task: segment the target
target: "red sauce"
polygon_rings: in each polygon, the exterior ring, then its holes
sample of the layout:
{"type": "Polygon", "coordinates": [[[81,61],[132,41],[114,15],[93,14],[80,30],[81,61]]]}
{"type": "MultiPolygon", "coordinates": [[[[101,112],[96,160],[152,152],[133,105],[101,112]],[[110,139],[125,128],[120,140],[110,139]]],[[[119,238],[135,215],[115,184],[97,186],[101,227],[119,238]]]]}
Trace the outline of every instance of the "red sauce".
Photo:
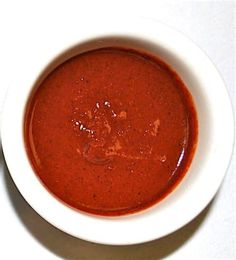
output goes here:
{"type": "Polygon", "coordinates": [[[189,167],[194,153],[197,141],[197,117],[192,98],[181,79],[169,66],[159,59],[135,50],[111,47],[93,50],[76,56],[66,61],[49,74],[32,95],[28,103],[25,119],[25,139],[28,156],[35,172],[47,188],[57,197],[70,206],[83,211],[100,215],[114,216],[136,212],[155,204],[169,194],[183,178],[189,167]]]}

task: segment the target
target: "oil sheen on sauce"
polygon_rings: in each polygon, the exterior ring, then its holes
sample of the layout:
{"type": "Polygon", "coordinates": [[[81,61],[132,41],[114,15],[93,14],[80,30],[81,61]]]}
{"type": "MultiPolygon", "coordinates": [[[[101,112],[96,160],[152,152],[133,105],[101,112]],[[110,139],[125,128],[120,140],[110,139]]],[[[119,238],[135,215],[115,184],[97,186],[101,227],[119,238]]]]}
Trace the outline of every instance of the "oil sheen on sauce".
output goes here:
{"type": "Polygon", "coordinates": [[[179,76],[164,62],[160,59],[132,49],[111,47],[92,50],[78,55],[64,62],[49,74],[31,96],[26,109],[24,132],[26,147],[29,159],[36,174],[50,192],[62,201],[73,208],[98,215],[115,216],[137,212],[155,204],[169,194],[183,178],[191,163],[197,143],[197,117],[192,98],[179,76]]]}

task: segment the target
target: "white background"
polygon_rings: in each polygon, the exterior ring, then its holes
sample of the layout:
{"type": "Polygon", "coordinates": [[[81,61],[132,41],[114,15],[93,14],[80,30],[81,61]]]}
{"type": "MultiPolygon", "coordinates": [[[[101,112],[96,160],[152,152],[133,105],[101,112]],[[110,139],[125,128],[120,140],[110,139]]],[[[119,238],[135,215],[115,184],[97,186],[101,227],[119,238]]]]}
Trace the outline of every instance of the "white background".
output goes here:
{"type": "MultiPolygon", "coordinates": [[[[129,0],[107,1],[91,1],[85,0],[69,1],[0,1],[0,112],[1,112],[6,91],[17,67],[13,65],[18,52],[25,51],[25,57],[20,62],[27,62],[27,46],[35,45],[34,50],[41,52],[47,47],[47,42],[58,34],[74,33],[70,28],[86,31],[86,23],[94,23],[98,20],[105,20],[109,23],[109,18],[122,19],[123,15],[131,15],[141,17],[146,17],[163,22],[184,33],[202,48],[215,64],[225,81],[235,109],[236,104],[235,69],[235,25],[234,21],[235,1],[133,1],[129,0]]],[[[210,205],[195,219],[189,224],[178,231],[164,238],[144,244],[119,247],[94,244],[71,237],[53,227],[36,214],[23,199],[12,182],[1,155],[0,160],[0,259],[54,259],[59,258],[99,260],[107,259],[154,260],[162,258],[179,259],[236,259],[235,198],[236,191],[235,174],[236,166],[234,157],[223,183],[217,195],[210,205]]]]}

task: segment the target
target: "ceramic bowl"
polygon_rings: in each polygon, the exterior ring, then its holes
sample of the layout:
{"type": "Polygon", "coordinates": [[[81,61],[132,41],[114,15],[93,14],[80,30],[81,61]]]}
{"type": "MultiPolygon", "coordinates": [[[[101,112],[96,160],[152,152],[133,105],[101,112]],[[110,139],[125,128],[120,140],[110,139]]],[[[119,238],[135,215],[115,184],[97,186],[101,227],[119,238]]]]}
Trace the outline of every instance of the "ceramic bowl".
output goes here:
{"type": "MultiPolygon", "coordinates": [[[[84,31],[76,30],[73,34],[61,35],[60,39],[48,41],[48,48],[40,55],[30,57],[26,52],[26,61],[14,73],[14,79],[8,92],[3,113],[1,134],[2,138],[2,143],[5,159],[11,175],[21,194],[37,213],[54,226],[76,237],[95,242],[106,244],[120,245],[140,243],[156,239],[166,235],[182,227],[198,215],[212,199],[220,185],[226,172],[231,156],[234,137],[234,126],[232,108],[226,88],[222,79],[214,66],[206,55],[192,42],[186,37],[165,25],[147,20],[138,19],[131,22],[110,22],[105,24],[87,27],[84,31]],[[192,164],[185,177],[174,191],[159,203],[144,211],[134,214],[118,217],[103,217],[87,214],[73,209],[62,203],[49,193],[36,176],[31,166],[26,153],[23,135],[24,114],[27,101],[31,92],[53,68],[67,59],[79,53],[87,50],[107,46],[125,46],[146,51],[161,58],[169,64],[180,75],[192,94],[197,110],[199,125],[199,137],[198,144],[192,164]]],[[[40,43],[35,50],[40,48],[40,43]]]]}

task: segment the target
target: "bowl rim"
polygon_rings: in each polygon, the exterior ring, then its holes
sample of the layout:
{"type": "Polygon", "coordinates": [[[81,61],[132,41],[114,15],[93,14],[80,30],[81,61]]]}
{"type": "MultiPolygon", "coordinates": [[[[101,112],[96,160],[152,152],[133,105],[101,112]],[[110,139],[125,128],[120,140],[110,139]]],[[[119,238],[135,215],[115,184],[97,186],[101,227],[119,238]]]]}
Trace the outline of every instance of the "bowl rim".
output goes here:
{"type": "Polygon", "coordinates": [[[234,139],[234,123],[232,107],[226,87],[218,72],[207,56],[190,40],[180,33],[161,23],[143,19],[133,19],[131,23],[126,21],[120,22],[113,21],[93,28],[89,28],[81,34],[78,30],[74,36],[67,36],[55,49],[48,52],[43,58],[32,65],[23,65],[16,76],[19,84],[22,88],[16,88],[17,84],[13,81],[7,95],[2,116],[1,132],[3,153],[12,178],[20,192],[33,209],[47,221],[65,232],[82,239],[103,244],[122,245],[142,243],[162,237],[175,231],[189,222],[199,214],[211,200],[220,186],[228,167],[232,154],[234,139]],[[188,192],[188,198],[179,203],[173,203],[168,206],[164,205],[169,198],[164,200],[162,210],[149,209],[138,214],[134,214],[122,217],[101,217],[78,212],[62,204],[45,189],[34,174],[26,155],[23,137],[21,130],[24,110],[21,105],[26,103],[29,93],[37,77],[47,64],[68,47],[76,45],[80,42],[106,36],[127,36],[133,38],[141,38],[165,47],[164,49],[176,55],[189,66],[189,70],[194,71],[200,82],[200,88],[206,87],[205,92],[208,96],[212,95],[215,98],[209,99],[209,108],[211,120],[210,124],[214,131],[210,141],[211,149],[208,149],[205,171],[205,180],[212,179],[210,171],[218,170],[210,186],[202,180],[196,180],[199,184],[188,192]],[[193,208],[191,200],[199,193],[199,187],[205,193],[200,195],[193,208]],[[172,218],[172,222],[166,223],[165,217],[176,212],[176,218],[172,218]],[[224,142],[220,140],[221,134],[224,134],[224,142]],[[214,85],[214,95],[211,87],[205,86],[214,85]],[[24,172],[25,179],[18,172],[24,172]],[[184,210],[187,206],[189,211],[184,210]],[[218,107],[221,101],[221,108],[218,107]]]}

